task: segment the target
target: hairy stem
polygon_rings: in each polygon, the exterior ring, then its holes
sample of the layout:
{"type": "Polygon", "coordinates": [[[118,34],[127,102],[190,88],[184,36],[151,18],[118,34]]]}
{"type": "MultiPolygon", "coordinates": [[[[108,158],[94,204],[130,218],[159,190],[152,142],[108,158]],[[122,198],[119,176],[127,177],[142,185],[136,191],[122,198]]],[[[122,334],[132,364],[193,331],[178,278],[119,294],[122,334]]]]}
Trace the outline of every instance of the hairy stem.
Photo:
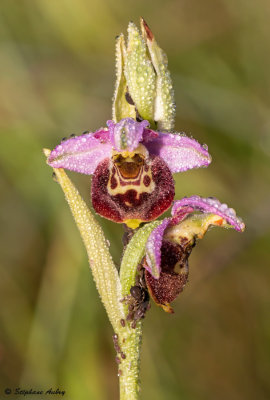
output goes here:
{"type": "Polygon", "coordinates": [[[136,400],[139,398],[140,388],[139,371],[140,373],[140,350],[142,338],[142,323],[138,321],[136,328],[132,330],[129,326],[125,327],[119,336],[119,344],[121,348],[121,353],[119,357],[121,357],[121,362],[119,365],[119,370],[120,400],[136,400]]]}
{"type": "MultiPolygon", "coordinates": [[[[119,344],[124,357],[119,365],[120,393],[120,400],[133,400],[138,399],[140,391],[140,382],[139,378],[140,364],[140,350],[142,339],[142,322],[138,321],[135,329],[131,328],[128,322],[120,333],[119,338],[119,344]]],[[[161,223],[159,220],[145,225],[135,232],[126,231],[126,235],[128,238],[122,260],[120,271],[120,279],[123,298],[129,295],[131,286],[135,285],[135,281],[137,272],[137,267],[144,255],[145,251],[145,245],[148,238],[153,229],[161,223]]],[[[125,313],[128,314],[128,306],[124,304],[125,313]]]]}

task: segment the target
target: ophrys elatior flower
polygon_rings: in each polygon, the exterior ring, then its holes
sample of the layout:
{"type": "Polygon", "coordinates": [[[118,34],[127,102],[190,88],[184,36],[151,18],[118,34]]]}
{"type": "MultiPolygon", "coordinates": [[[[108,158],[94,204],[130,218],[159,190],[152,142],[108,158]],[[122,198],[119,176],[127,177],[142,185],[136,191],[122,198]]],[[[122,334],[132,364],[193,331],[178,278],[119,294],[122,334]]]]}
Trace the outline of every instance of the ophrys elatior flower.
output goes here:
{"type": "Polygon", "coordinates": [[[172,209],[172,218],[166,218],[150,235],[146,247],[146,258],[144,263],[146,284],[151,295],[155,302],[168,312],[173,312],[170,304],[182,291],[188,279],[188,258],[192,249],[195,245],[197,239],[201,239],[211,225],[233,228],[238,231],[243,231],[245,228],[243,221],[237,217],[235,211],[225,204],[221,204],[216,198],[202,198],[197,195],[174,202],[172,209]]]}
{"type": "Polygon", "coordinates": [[[63,168],[85,174],[93,175],[91,195],[93,207],[98,214],[117,223],[123,223],[132,228],[137,228],[140,223],[155,219],[168,209],[172,203],[174,196],[174,182],[172,174],[194,168],[203,167],[209,165],[211,159],[206,146],[201,146],[197,141],[182,134],[178,134],[158,132],[148,129],[149,122],[145,120],[138,122],[131,118],[124,118],[118,123],[107,121],[108,128],[103,128],[93,133],[89,133],[63,141],[51,153],[48,159],[48,164],[55,168],[63,168]]]}

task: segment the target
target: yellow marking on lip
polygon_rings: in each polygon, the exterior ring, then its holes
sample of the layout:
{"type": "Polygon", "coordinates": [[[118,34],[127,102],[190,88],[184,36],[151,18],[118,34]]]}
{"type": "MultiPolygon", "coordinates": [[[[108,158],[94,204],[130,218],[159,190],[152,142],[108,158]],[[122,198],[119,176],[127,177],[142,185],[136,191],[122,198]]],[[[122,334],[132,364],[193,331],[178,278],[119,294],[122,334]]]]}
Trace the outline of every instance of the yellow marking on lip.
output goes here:
{"type": "Polygon", "coordinates": [[[129,228],[134,229],[138,228],[139,226],[143,221],[139,219],[128,219],[130,220],[125,220],[124,222],[129,228]]]}

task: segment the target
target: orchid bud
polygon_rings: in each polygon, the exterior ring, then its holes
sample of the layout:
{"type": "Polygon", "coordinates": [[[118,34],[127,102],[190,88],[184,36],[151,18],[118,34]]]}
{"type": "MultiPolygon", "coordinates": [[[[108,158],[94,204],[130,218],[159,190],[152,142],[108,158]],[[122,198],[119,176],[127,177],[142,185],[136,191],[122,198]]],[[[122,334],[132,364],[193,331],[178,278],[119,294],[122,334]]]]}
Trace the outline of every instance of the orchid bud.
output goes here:
{"type": "Polygon", "coordinates": [[[153,34],[145,21],[141,17],[141,35],[135,24],[129,23],[128,32],[127,49],[125,45],[123,35],[118,36],[116,44],[116,73],[117,77],[113,102],[113,118],[117,123],[123,118],[128,117],[137,118],[138,120],[145,119],[149,121],[151,128],[156,128],[159,130],[168,131],[173,129],[175,112],[174,95],[166,56],[162,49],[158,46],[153,34]]]}

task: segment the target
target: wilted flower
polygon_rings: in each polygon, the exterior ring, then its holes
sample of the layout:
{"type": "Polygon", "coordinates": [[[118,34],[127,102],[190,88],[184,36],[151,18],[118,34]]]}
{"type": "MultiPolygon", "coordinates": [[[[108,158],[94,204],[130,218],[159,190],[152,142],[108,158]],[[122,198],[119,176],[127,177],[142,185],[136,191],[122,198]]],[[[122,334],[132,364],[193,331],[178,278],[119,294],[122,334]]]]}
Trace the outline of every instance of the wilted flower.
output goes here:
{"type": "Polygon", "coordinates": [[[206,146],[201,146],[197,141],[182,134],[163,133],[148,129],[149,121],[138,122],[131,118],[124,118],[118,123],[107,121],[108,128],[102,128],[94,133],[88,133],[62,141],[51,153],[48,159],[48,164],[55,168],[63,168],[85,174],[93,174],[91,198],[93,206],[96,212],[106,218],[119,223],[123,223],[132,228],[137,228],[141,222],[150,221],[156,218],[169,208],[174,198],[174,183],[172,174],[190,169],[209,165],[211,159],[206,146]]]}
{"type": "Polygon", "coordinates": [[[145,276],[147,286],[150,293],[155,302],[161,306],[166,312],[173,312],[170,304],[182,291],[188,279],[188,258],[192,249],[196,243],[196,239],[201,239],[211,225],[233,228],[238,231],[243,231],[245,226],[241,219],[237,217],[235,211],[225,204],[221,204],[216,198],[202,198],[197,195],[174,202],[172,210],[172,218],[166,218],[158,227],[154,229],[150,235],[146,245],[145,276]]]}

